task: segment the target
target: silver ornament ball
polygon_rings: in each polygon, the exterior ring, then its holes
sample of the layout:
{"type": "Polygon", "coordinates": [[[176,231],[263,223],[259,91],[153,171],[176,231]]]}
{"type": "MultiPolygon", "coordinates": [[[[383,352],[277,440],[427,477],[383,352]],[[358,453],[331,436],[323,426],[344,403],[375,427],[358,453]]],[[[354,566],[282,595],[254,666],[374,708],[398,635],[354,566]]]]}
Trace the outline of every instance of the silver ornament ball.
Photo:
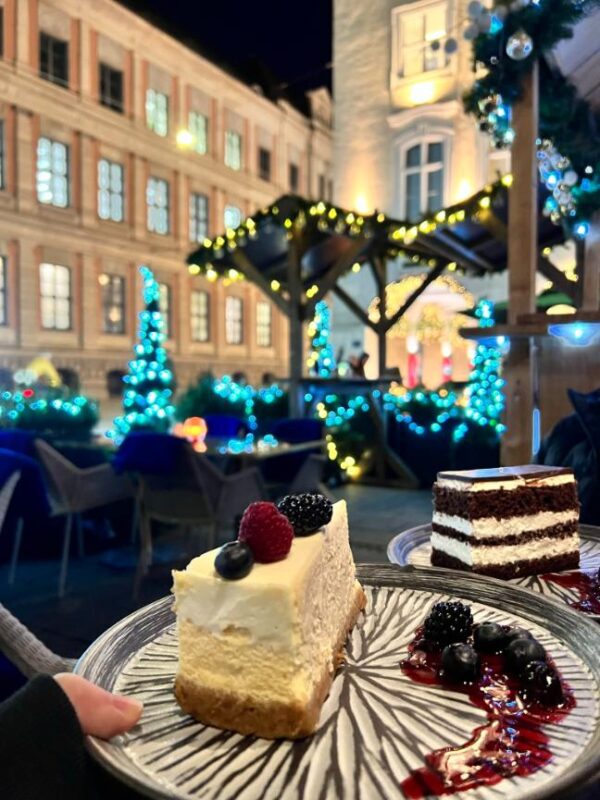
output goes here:
{"type": "Polygon", "coordinates": [[[456,52],[458,48],[458,43],[454,37],[449,37],[445,42],[444,46],[444,50],[446,54],[450,55],[456,52]]]}
{"type": "Polygon", "coordinates": [[[573,170],[567,170],[563,176],[563,182],[567,185],[565,186],[571,187],[575,186],[578,181],[578,177],[577,173],[573,170]]]}
{"type": "Polygon", "coordinates": [[[482,3],[477,0],[471,0],[468,6],[467,10],[469,18],[474,19],[478,17],[480,13],[484,10],[482,3]]]}
{"type": "Polygon", "coordinates": [[[533,43],[531,38],[524,30],[520,29],[510,36],[506,45],[506,52],[509,57],[517,62],[525,59],[530,55],[533,50],[533,43]]]}
{"type": "Polygon", "coordinates": [[[472,23],[465,28],[463,35],[465,40],[470,41],[474,40],[478,36],[479,32],[479,28],[476,24],[472,23]]]}

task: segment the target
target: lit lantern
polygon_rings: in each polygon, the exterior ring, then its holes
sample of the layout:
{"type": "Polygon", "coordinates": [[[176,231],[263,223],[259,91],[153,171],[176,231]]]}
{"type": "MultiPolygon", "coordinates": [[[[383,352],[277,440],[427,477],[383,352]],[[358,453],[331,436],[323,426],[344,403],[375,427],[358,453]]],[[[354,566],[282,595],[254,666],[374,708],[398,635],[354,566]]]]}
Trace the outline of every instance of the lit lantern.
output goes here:
{"type": "Polygon", "coordinates": [[[446,382],[451,381],[453,368],[452,361],[452,346],[451,342],[443,342],[441,346],[442,366],[442,382],[446,382]]]}
{"type": "Polygon", "coordinates": [[[192,445],[196,452],[205,452],[207,448],[205,442],[208,430],[206,421],[200,417],[189,417],[182,423],[176,424],[173,429],[173,434],[182,438],[186,438],[192,445]]]}

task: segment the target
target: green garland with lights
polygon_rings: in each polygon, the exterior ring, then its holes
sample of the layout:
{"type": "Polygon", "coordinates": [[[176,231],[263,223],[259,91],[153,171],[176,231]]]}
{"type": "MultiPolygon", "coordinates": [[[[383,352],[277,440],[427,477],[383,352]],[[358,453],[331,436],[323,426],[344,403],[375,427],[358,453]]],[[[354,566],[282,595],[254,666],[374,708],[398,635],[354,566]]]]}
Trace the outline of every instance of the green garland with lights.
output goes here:
{"type": "Polygon", "coordinates": [[[561,41],[572,37],[574,25],[584,18],[589,10],[600,5],[600,0],[577,2],[570,0],[524,0],[515,7],[515,3],[499,2],[490,12],[495,23],[485,31],[480,31],[473,43],[474,68],[483,67],[486,71],[464,96],[465,110],[476,118],[482,130],[493,134],[497,147],[509,146],[514,136],[507,124],[512,106],[522,98],[524,80],[538,60],[540,65],[539,98],[539,141],[542,151],[538,156],[543,158],[544,147],[558,163],[564,162],[563,170],[550,175],[550,182],[541,174],[549,189],[564,189],[558,203],[550,197],[547,211],[555,222],[561,221],[570,233],[580,238],[586,235],[591,217],[600,207],[600,114],[578,95],[576,89],[558,70],[552,69],[544,58],[561,41]],[[525,46],[516,57],[510,49],[515,38],[525,46]],[[563,183],[565,170],[570,172],[571,180],[563,183]]]}
{"type": "Polygon", "coordinates": [[[99,417],[97,404],[84,396],[65,394],[64,390],[45,387],[41,389],[29,387],[18,391],[3,391],[0,395],[0,427],[27,430],[70,439],[88,438],[99,417]]]}

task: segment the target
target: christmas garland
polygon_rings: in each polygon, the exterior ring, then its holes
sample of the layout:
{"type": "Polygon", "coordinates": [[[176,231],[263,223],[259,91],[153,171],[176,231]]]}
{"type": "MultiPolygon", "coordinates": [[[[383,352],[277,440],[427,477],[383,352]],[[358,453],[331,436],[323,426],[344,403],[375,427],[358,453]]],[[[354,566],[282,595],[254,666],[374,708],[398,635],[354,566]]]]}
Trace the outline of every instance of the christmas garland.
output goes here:
{"type": "Polygon", "coordinates": [[[475,0],[468,6],[471,22],[465,32],[465,37],[473,39],[474,70],[482,67],[487,71],[464,96],[464,108],[478,120],[481,130],[490,133],[497,148],[511,146],[515,134],[510,125],[511,108],[522,96],[524,79],[531,71],[536,60],[540,62],[538,163],[540,176],[551,192],[543,211],[556,223],[562,222],[569,231],[578,238],[584,238],[589,229],[589,219],[600,207],[600,113],[594,111],[586,101],[578,97],[575,87],[543,59],[560,41],[573,36],[573,28],[592,8],[600,5],[600,0],[577,2],[569,0],[519,0],[509,3],[499,3],[489,12],[475,0]]]}

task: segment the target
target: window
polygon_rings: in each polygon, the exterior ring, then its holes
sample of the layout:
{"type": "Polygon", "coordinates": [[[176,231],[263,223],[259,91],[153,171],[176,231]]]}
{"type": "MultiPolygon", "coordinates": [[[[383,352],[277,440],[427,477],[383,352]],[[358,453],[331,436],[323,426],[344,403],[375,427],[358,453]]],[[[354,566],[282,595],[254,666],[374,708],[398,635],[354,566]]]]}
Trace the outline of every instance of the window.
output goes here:
{"type": "Polygon", "coordinates": [[[193,138],[193,146],[196,153],[203,154],[208,153],[208,120],[206,116],[200,113],[191,110],[189,114],[188,125],[189,131],[193,138]]]}
{"type": "Polygon", "coordinates": [[[163,283],[159,283],[159,309],[163,317],[163,331],[167,337],[171,337],[171,287],[167,284],[163,283]]]}
{"type": "Polygon", "coordinates": [[[430,141],[411,146],[404,152],[404,166],[403,185],[405,196],[405,215],[409,220],[414,221],[420,218],[424,213],[438,210],[443,207],[444,161],[444,146],[442,141],[430,141]]]}
{"type": "Polygon", "coordinates": [[[328,179],[327,184],[327,198],[329,202],[333,202],[333,181],[332,179],[328,179]]]}
{"type": "Polygon", "coordinates": [[[271,178],[271,151],[260,146],[258,154],[259,159],[259,177],[268,182],[271,178]]]}
{"type": "Polygon", "coordinates": [[[146,119],[148,128],[158,135],[165,137],[168,133],[168,96],[150,88],[146,94],[146,119]]]}
{"type": "Polygon", "coordinates": [[[238,297],[228,296],[226,299],[225,311],[226,341],[227,344],[241,344],[243,341],[243,306],[242,299],[238,297]]]}
{"type": "Polygon", "coordinates": [[[438,3],[416,11],[397,12],[394,18],[397,53],[397,72],[405,77],[443,68],[448,62],[448,56],[442,47],[434,51],[431,47],[431,42],[441,39],[446,35],[446,3],[438,3]]]}
{"type": "Polygon", "coordinates": [[[102,320],[102,328],[104,333],[115,334],[121,334],[125,333],[125,279],[118,275],[102,273],[98,278],[101,288],[102,320]]]}
{"type": "Polygon", "coordinates": [[[208,235],[208,197],[200,193],[191,193],[189,200],[189,233],[190,241],[195,242],[202,242],[208,235]]]}
{"type": "Polygon", "coordinates": [[[71,272],[68,267],[49,263],[40,263],[41,324],[44,329],[61,330],[69,330],[71,326],[71,272]]]}
{"type": "Polygon", "coordinates": [[[52,140],[46,137],[40,137],[38,141],[37,152],[36,185],[38,202],[64,208],[69,205],[69,150],[68,146],[60,142],[52,140]]]}
{"type": "Polygon", "coordinates": [[[39,45],[39,68],[40,76],[56,84],[63,86],[68,86],[68,42],[61,40],[41,31],[39,45]]]}
{"type": "Polygon", "coordinates": [[[208,342],[210,338],[209,296],[207,292],[203,291],[192,291],[191,296],[191,336],[193,341],[200,342],[208,342]]]}
{"type": "Polygon", "coordinates": [[[291,192],[297,193],[299,189],[299,169],[297,164],[291,163],[289,165],[289,188],[291,192]]]}
{"type": "Polygon", "coordinates": [[[166,180],[150,176],[148,180],[146,192],[147,212],[147,229],[152,232],[162,235],[169,234],[169,186],[166,180]]]}
{"type": "Polygon", "coordinates": [[[4,121],[0,119],[0,189],[4,189],[6,185],[5,182],[5,130],[4,121]]]}
{"type": "Polygon", "coordinates": [[[239,207],[231,205],[226,205],[224,209],[224,224],[226,229],[234,229],[240,226],[242,219],[242,213],[239,207]]]}
{"type": "Polygon", "coordinates": [[[124,386],[124,379],[126,372],[120,369],[111,369],[106,374],[106,382],[107,392],[109,397],[122,397],[124,386]]]}
{"type": "Polygon", "coordinates": [[[231,130],[227,130],[225,134],[225,165],[235,170],[240,170],[242,165],[242,140],[240,134],[231,130]]]}
{"type": "Polygon", "coordinates": [[[7,261],[4,256],[0,256],[0,326],[6,326],[8,323],[7,288],[7,261]]]}
{"type": "Polygon", "coordinates": [[[118,112],[123,113],[124,109],[123,72],[101,62],[99,66],[100,90],[100,100],[101,104],[118,112]]]}
{"type": "Polygon", "coordinates": [[[257,334],[257,345],[260,347],[270,347],[272,342],[271,339],[271,305],[267,302],[263,301],[259,301],[256,306],[257,334]]]}
{"type": "Polygon", "coordinates": [[[318,200],[326,200],[326,180],[324,174],[318,174],[318,200]]]}
{"type": "Polygon", "coordinates": [[[100,159],[98,163],[98,215],[100,219],[120,222],[124,221],[124,169],[121,164],[105,159],[100,159]]]}

